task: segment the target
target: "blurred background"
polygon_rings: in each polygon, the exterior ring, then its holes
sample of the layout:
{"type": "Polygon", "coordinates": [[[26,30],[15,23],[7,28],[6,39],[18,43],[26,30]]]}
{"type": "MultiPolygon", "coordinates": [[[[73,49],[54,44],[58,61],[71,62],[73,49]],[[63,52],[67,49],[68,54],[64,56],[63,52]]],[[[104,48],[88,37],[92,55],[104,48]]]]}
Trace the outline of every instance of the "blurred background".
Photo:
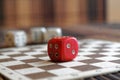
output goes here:
{"type": "MultiPolygon", "coordinates": [[[[41,26],[57,26],[65,28],[67,27],[74,26],[79,26],[75,29],[79,29],[78,33],[79,32],[85,31],[81,34],[87,34],[85,32],[89,32],[88,34],[90,34],[94,31],[97,31],[96,28],[97,27],[99,26],[102,32],[102,33],[111,32],[106,34],[108,36],[108,34],[112,34],[113,37],[113,33],[116,39],[117,38],[120,37],[119,33],[118,28],[120,28],[119,26],[120,20],[120,8],[119,10],[120,4],[119,6],[120,0],[0,0],[0,29],[27,29],[32,27],[41,26]],[[86,28],[83,26],[80,25],[89,25],[91,26],[92,23],[92,26],[96,26],[94,28],[88,27],[86,28]],[[110,31],[106,31],[109,29],[101,29],[104,28],[107,26],[108,27],[113,27],[110,31]],[[112,29],[117,28],[117,31],[114,31],[112,32],[111,30],[114,30],[112,29]],[[89,29],[93,30],[92,32],[86,30],[91,30],[89,29]],[[80,28],[84,28],[86,29],[82,29],[80,28]],[[118,30],[118,33],[116,33],[114,32],[117,32],[118,30]],[[80,31],[81,30],[83,31],[80,31]]],[[[98,33],[100,31],[98,28],[98,33]]],[[[110,37],[112,35],[109,35],[110,37]]],[[[76,31],[78,30],[74,30],[76,31]]]]}
{"type": "Polygon", "coordinates": [[[111,23],[116,22],[114,23],[120,22],[120,20],[119,13],[120,15],[119,6],[120,1],[118,0],[0,0],[0,22],[1,28],[16,28],[36,26],[54,26],[52,25],[59,26],[67,26],[84,24],[93,23],[111,23]]]}

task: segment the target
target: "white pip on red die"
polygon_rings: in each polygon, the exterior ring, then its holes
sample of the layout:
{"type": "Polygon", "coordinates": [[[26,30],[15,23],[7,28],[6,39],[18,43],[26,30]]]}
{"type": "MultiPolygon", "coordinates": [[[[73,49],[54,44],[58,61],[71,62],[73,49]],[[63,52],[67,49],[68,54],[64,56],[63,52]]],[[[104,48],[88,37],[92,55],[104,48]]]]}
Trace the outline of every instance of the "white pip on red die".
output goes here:
{"type": "Polygon", "coordinates": [[[47,29],[47,33],[45,35],[45,42],[48,42],[51,38],[55,37],[62,36],[62,29],[59,27],[48,27],[47,29]]]}
{"type": "Polygon", "coordinates": [[[51,60],[56,62],[71,61],[72,60],[77,56],[78,52],[78,42],[76,38],[74,37],[65,36],[61,37],[55,37],[49,40],[48,43],[48,54],[51,60]]]}
{"type": "Polygon", "coordinates": [[[44,27],[35,27],[31,29],[31,35],[33,44],[34,43],[41,43],[45,42],[44,37],[46,32],[46,28],[44,27]]]}
{"type": "Polygon", "coordinates": [[[13,30],[15,31],[10,31],[6,32],[5,37],[5,42],[7,46],[11,47],[15,46],[18,47],[22,47],[26,45],[27,43],[27,34],[22,30],[13,30]]]}

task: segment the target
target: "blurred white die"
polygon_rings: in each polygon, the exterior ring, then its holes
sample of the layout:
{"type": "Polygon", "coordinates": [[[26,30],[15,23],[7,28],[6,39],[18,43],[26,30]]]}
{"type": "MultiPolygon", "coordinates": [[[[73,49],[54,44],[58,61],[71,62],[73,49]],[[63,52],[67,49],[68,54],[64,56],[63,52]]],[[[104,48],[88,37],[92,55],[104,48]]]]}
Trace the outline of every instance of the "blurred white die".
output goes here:
{"type": "Polygon", "coordinates": [[[62,29],[59,27],[48,27],[47,29],[47,33],[45,35],[45,42],[48,42],[51,38],[55,37],[62,36],[62,29]]]}
{"type": "Polygon", "coordinates": [[[44,37],[46,33],[46,28],[44,27],[35,27],[31,29],[31,35],[33,44],[34,43],[43,43],[44,41],[44,37]]]}
{"type": "Polygon", "coordinates": [[[27,35],[24,31],[20,30],[17,30],[13,31],[7,31],[5,37],[5,41],[6,45],[11,46],[22,47],[26,45],[27,43],[27,35]]]}

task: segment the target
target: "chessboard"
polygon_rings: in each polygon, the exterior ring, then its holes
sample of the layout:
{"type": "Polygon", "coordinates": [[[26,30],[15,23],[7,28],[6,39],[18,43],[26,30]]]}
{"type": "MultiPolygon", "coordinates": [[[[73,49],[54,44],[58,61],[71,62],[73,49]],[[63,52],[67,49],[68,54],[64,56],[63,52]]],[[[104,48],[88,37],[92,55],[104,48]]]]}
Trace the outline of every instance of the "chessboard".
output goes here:
{"type": "Polygon", "coordinates": [[[74,79],[84,79],[89,77],[111,73],[115,72],[120,71],[120,43],[118,42],[107,41],[103,40],[91,39],[82,39],[84,40],[79,40],[79,51],[77,56],[73,61],[65,62],[52,62],[47,54],[47,44],[32,45],[18,48],[11,48],[1,49],[0,52],[0,74],[7,78],[7,79],[18,80],[49,80],[74,79]]]}

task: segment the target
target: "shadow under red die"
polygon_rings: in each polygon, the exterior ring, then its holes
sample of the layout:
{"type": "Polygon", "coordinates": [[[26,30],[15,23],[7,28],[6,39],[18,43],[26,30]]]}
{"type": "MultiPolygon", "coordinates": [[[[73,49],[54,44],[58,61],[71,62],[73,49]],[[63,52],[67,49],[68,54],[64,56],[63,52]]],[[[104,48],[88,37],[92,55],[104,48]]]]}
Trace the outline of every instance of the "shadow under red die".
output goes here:
{"type": "Polygon", "coordinates": [[[77,56],[78,52],[78,42],[76,38],[74,37],[66,36],[62,36],[64,37],[55,37],[49,40],[48,43],[48,54],[51,60],[56,62],[71,61],[72,60],[77,56]]]}

